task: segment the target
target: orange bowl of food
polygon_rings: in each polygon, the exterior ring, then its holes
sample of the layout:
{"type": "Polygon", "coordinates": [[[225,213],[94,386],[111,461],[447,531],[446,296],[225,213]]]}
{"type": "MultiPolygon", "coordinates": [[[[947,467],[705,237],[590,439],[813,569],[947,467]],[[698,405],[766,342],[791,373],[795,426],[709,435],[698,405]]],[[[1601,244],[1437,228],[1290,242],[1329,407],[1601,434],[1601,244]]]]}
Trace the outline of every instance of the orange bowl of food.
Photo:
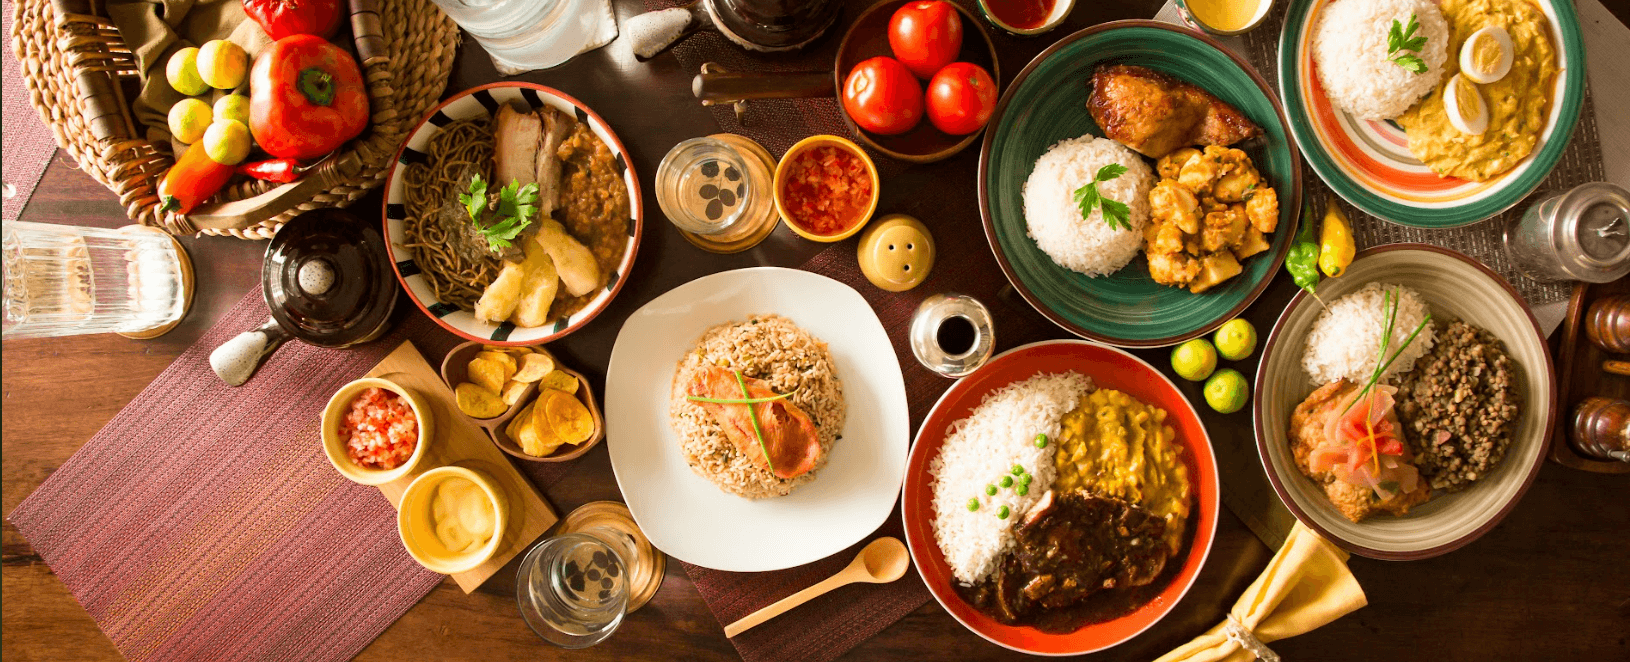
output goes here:
{"type": "Polygon", "coordinates": [[[875,164],[863,150],[850,140],[832,135],[816,135],[804,139],[792,146],[779,161],[774,177],[775,203],[777,211],[791,229],[804,238],[819,242],[837,242],[852,236],[863,228],[876,210],[879,194],[879,177],[875,164]]]}
{"type": "Polygon", "coordinates": [[[425,449],[431,439],[433,424],[429,408],[418,394],[390,380],[375,378],[363,378],[345,385],[332,396],[323,413],[321,435],[326,455],[335,469],[349,480],[363,485],[381,485],[410,474],[425,454],[425,449]]]}

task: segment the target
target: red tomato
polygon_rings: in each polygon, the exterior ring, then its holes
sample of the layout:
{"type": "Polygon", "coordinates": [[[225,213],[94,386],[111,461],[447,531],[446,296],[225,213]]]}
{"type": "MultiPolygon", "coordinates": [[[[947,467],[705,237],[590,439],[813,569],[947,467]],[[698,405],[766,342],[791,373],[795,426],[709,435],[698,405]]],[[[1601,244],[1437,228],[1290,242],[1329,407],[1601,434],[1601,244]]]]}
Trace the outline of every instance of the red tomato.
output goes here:
{"type": "Polygon", "coordinates": [[[910,130],[920,122],[924,111],[922,86],[905,66],[893,58],[878,56],[862,62],[851,71],[845,81],[842,93],[843,107],[852,120],[864,130],[883,135],[899,134],[910,130]]]}
{"type": "Polygon", "coordinates": [[[963,28],[960,14],[951,4],[942,0],[915,0],[904,5],[894,13],[890,21],[888,36],[890,46],[896,58],[920,78],[929,79],[940,69],[955,60],[960,51],[963,37],[963,28]]]}
{"type": "Polygon", "coordinates": [[[955,135],[964,135],[976,132],[987,123],[997,105],[997,87],[989,74],[982,67],[969,63],[957,62],[946,66],[933,76],[928,89],[926,110],[931,123],[942,132],[955,135]]]}

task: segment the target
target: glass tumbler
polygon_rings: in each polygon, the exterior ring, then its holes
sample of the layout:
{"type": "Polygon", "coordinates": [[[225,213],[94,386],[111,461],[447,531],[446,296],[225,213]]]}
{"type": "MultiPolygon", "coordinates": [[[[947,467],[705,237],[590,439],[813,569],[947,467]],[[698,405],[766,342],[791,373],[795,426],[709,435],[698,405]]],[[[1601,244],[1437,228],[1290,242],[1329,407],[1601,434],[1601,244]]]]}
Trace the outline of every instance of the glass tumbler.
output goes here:
{"type": "Polygon", "coordinates": [[[522,559],[517,574],[517,601],[524,620],[543,639],[562,648],[577,649],[592,646],[607,638],[617,629],[627,612],[629,597],[629,574],[621,553],[599,538],[583,533],[570,533],[548,539],[532,548],[522,559]]]}
{"type": "Polygon", "coordinates": [[[186,310],[182,257],[169,235],[142,226],[112,229],[6,221],[0,243],[3,254],[4,319],[3,334],[5,339],[55,337],[109,332],[135,334],[158,329],[179,320],[186,310]]]}

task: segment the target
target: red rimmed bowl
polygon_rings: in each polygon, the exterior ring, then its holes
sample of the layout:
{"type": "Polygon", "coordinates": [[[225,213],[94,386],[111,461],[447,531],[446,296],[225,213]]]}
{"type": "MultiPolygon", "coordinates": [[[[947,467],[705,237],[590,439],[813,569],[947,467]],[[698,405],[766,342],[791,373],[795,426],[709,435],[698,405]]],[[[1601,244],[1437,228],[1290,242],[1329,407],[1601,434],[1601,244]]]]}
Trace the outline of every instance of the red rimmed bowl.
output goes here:
{"type": "Polygon", "coordinates": [[[556,89],[532,83],[513,81],[483,85],[458,93],[439,104],[417,123],[392,165],[385,185],[384,230],[395,273],[417,307],[448,331],[467,340],[506,346],[528,346],[553,341],[584,327],[602,311],[619,292],[636,257],[643,226],[643,208],[639,182],[622,142],[605,121],[580,101],[556,89]],[[579,311],[537,327],[521,328],[509,323],[493,324],[477,320],[473,314],[439,300],[433,293],[412,250],[401,245],[405,242],[406,198],[405,165],[426,160],[431,139],[447,125],[457,120],[492,116],[504,102],[536,109],[551,105],[585,123],[612,153],[629,194],[628,240],[619,261],[593,299],[579,311]]]}
{"type": "Polygon", "coordinates": [[[1220,499],[1218,471],[1209,438],[1196,411],[1175,385],[1151,365],[1122,350],[1080,340],[1054,340],[1022,346],[1005,352],[951,387],[928,414],[911,449],[903,491],[902,508],[907,542],[914,562],[935,599],[964,626],[995,644],[1024,653],[1053,656],[1083,654],[1103,650],[1127,641],[1162,619],[1192,586],[1208,556],[1216,530],[1220,499]],[[1084,626],[1068,634],[1050,634],[1031,627],[1003,625],[963,600],[952,587],[955,581],[933,534],[931,460],[939,453],[951,423],[964,418],[993,390],[1042,373],[1057,373],[1071,371],[1091,377],[1097,387],[1119,390],[1168,412],[1168,420],[1185,450],[1183,457],[1193,481],[1195,498],[1184,546],[1157,582],[1167,582],[1156,596],[1122,617],[1084,626]]]}

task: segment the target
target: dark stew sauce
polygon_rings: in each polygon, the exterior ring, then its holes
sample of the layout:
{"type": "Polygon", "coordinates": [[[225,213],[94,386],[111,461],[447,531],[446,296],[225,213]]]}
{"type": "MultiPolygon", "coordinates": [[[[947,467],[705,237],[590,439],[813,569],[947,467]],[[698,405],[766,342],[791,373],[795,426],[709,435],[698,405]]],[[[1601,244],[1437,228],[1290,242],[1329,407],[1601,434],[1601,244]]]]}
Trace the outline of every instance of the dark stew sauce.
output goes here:
{"type": "Polygon", "coordinates": [[[953,587],[964,600],[1000,623],[1033,627],[1045,633],[1068,634],[1090,624],[1105,622],[1133,613],[1159,595],[1168,586],[1185,562],[1194,531],[1189,527],[1176,555],[1162,540],[1166,522],[1141,507],[1082,491],[1042,498],[1033,511],[1046,516],[1028,518],[1016,532],[1016,547],[1004,556],[996,573],[981,583],[969,587],[953,582],[953,587]]]}

